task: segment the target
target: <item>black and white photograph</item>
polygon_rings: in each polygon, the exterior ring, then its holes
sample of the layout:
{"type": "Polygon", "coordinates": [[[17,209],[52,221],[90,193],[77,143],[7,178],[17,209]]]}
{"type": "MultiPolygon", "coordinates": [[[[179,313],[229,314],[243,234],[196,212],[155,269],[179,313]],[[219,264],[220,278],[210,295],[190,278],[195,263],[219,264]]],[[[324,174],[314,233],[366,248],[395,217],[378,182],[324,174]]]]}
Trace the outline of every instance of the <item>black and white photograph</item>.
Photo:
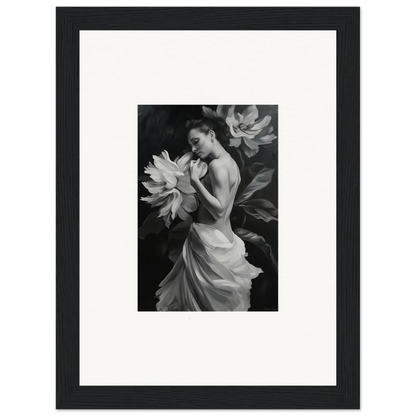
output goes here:
{"type": "Polygon", "coordinates": [[[278,105],[138,105],[138,178],[139,182],[138,311],[278,311],[278,105]]]}

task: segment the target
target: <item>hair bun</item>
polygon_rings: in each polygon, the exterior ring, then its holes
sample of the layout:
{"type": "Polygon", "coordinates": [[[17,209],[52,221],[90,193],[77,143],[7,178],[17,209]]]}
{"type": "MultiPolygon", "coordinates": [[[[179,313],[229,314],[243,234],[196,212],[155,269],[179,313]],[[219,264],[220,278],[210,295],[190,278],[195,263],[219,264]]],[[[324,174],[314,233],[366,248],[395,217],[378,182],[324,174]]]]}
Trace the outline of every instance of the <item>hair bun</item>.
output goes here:
{"type": "Polygon", "coordinates": [[[229,146],[231,134],[230,133],[229,128],[225,121],[221,118],[217,118],[213,119],[204,117],[200,119],[191,119],[186,122],[186,128],[188,132],[194,128],[198,128],[207,135],[210,130],[215,131],[217,140],[224,146],[229,146]]]}
{"type": "Polygon", "coordinates": [[[220,135],[221,140],[219,139],[218,139],[221,143],[227,145],[225,146],[229,146],[231,136],[230,132],[229,127],[225,121],[221,118],[220,118],[215,119],[215,120],[217,124],[218,128],[217,136],[220,135]]]}

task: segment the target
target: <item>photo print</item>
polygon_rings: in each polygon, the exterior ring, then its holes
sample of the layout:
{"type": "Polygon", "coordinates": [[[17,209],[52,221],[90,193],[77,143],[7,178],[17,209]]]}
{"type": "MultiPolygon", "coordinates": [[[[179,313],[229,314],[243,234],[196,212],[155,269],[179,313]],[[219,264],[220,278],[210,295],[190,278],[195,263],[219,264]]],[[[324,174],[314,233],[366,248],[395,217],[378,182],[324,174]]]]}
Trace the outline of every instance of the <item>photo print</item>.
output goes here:
{"type": "Polygon", "coordinates": [[[139,182],[138,239],[138,311],[278,311],[278,105],[138,105],[138,178],[139,182]]]}

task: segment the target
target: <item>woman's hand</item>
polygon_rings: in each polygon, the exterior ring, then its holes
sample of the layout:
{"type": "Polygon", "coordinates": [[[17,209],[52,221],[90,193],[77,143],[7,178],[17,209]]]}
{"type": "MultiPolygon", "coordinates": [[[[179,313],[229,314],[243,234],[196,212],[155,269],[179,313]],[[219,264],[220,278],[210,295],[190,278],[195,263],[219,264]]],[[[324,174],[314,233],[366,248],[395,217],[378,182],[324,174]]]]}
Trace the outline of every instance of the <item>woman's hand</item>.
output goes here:
{"type": "Polygon", "coordinates": [[[201,177],[205,176],[207,172],[207,164],[199,159],[197,161],[193,160],[190,163],[190,169],[189,167],[190,177],[191,181],[194,182],[198,181],[201,177]]]}

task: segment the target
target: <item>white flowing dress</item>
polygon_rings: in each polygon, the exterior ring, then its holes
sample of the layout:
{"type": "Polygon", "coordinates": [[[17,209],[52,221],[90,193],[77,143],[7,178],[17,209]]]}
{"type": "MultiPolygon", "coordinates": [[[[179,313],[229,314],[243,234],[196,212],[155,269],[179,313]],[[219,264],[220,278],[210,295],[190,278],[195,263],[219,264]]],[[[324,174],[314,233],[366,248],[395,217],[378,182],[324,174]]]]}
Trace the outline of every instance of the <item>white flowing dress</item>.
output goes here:
{"type": "Polygon", "coordinates": [[[247,311],[250,306],[250,292],[253,279],[264,271],[252,265],[246,259],[246,252],[244,242],[234,233],[232,243],[222,232],[211,226],[199,223],[192,223],[188,237],[184,244],[182,252],[176,261],[172,270],[160,284],[160,289],[155,293],[159,300],[156,306],[157,311],[247,311]]]}

